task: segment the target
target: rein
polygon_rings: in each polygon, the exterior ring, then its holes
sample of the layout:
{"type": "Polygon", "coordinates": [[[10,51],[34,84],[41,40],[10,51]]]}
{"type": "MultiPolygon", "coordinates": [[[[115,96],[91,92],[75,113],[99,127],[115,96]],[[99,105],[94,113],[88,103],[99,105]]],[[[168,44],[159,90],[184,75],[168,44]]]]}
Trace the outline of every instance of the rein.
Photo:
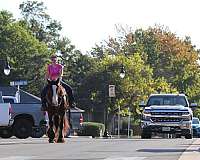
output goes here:
{"type": "Polygon", "coordinates": [[[52,89],[52,96],[52,100],[53,98],[53,94],[56,94],[58,96],[57,99],[58,104],[56,104],[56,105],[51,102],[53,101],[49,99],[48,94],[47,97],[47,102],[49,107],[52,107],[57,110],[61,107],[62,107],[62,104],[65,105],[67,96],[65,91],[63,89],[61,85],[60,84],[56,85],[57,87],[56,86],[56,91],[53,91],[53,87],[52,86],[54,85],[49,84],[49,89],[52,89]],[[60,94],[59,94],[60,92],[62,93],[60,94]],[[54,92],[56,92],[56,93],[53,93],[54,92]],[[59,92],[58,94],[57,92],[59,92]]]}

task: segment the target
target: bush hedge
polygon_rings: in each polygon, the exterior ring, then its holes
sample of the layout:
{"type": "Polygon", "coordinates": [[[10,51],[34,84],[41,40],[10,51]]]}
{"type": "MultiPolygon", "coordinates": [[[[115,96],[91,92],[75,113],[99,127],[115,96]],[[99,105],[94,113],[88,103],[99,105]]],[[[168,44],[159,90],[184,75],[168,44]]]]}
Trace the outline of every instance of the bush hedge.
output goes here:
{"type": "Polygon", "coordinates": [[[101,137],[103,134],[105,130],[105,125],[101,123],[93,122],[83,122],[83,123],[80,129],[77,133],[78,135],[83,136],[92,136],[93,138],[96,137],[101,137]]]}

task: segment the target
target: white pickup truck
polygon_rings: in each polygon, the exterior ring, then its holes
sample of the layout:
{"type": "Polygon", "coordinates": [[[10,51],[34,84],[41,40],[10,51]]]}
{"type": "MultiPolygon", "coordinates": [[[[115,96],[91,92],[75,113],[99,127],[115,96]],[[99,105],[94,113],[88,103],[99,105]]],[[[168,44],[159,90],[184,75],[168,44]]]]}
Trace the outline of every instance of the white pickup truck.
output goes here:
{"type": "MultiPolygon", "coordinates": [[[[14,122],[11,127],[11,130],[8,132],[3,136],[0,135],[0,137],[4,138],[8,138],[12,136],[16,136],[18,138],[24,139],[29,137],[30,136],[34,138],[39,138],[43,136],[46,132],[48,120],[46,112],[41,111],[41,103],[22,103],[18,100],[17,96],[4,96],[6,95],[0,97],[3,99],[4,104],[10,103],[8,104],[10,104],[12,108],[12,112],[11,116],[14,121],[14,122]]],[[[70,120],[72,124],[71,133],[76,133],[80,128],[82,121],[83,117],[82,114],[84,111],[80,109],[75,107],[76,108],[71,109],[71,116],[70,120]]]]}
{"type": "MultiPolygon", "coordinates": [[[[3,101],[6,105],[6,103],[10,103],[12,110],[13,111],[11,116],[14,121],[14,123],[12,124],[10,132],[8,133],[6,138],[8,138],[14,135],[15,136],[18,138],[23,139],[27,138],[30,136],[34,138],[39,138],[43,136],[46,132],[47,125],[46,127],[46,125],[45,112],[41,111],[41,104],[39,103],[20,103],[17,98],[18,97],[12,96],[2,96],[3,101]]],[[[2,137],[3,138],[6,136],[2,137]]]]}
{"type": "Polygon", "coordinates": [[[12,130],[12,125],[14,121],[14,119],[12,119],[12,111],[11,104],[9,103],[4,103],[2,96],[2,94],[0,91],[0,137],[5,138],[9,138],[11,135],[8,134],[12,132],[9,130],[12,130]]]}
{"type": "Polygon", "coordinates": [[[144,108],[141,118],[141,125],[142,131],[141,138],[151,138],[153,132],[156,133],[168,133],[175,134],[177,138],[183,136],[187,139],[191,139],[193,134],[192,133],[192,121],[193,113],[191,108],[197,107],[197,103],[193,103],[189,104],[187,97],[183,94],[151,94],[149,98],[147,104],[139,105],[144,108]]]}

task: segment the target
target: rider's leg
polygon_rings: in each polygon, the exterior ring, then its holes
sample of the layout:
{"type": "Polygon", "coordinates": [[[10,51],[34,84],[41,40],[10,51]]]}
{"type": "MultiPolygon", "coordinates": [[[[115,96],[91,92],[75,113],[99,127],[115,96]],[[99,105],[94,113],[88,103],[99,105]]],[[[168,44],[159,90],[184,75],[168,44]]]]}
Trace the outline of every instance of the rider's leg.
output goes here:
{"type": "MultiPolygon", "coordinates": [[[[61,79],[61,84],[65,89],[66,93],[67,93],[69,98],[69,102],[70,108],[72,108],[76,105],[73,105],[74,101],[73,91],[72,90],[71,86],[70,86],[63,81],[61,79]]],[[[71,111],[69,108],[67,111],[68,113],[68,117],[67,115],[68,119],[68,120],[70,128],[72,128],[71,117],[71,111]]]]}
{"type": "Polygon", "coordinates": [[[65,89],[66,93],[67,93],[69,98],[69,102],[70,108],[73,108],[74,98],[72,88],[67,84],[63,81],[61,79],[61,84],[65,89]]]}

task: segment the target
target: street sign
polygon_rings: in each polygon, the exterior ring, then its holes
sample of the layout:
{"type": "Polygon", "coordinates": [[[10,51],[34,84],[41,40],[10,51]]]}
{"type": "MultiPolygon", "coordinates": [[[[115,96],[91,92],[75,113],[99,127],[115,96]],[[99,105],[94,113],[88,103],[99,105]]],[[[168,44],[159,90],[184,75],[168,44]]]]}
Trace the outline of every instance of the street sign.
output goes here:
{"type": "Polygon", "coordinates": [[[115,93],[115,85],[109,85],[109,97],[115,97],[116,96],[115,93]]]}
{"type": "Polygon", "coordinates": [[[12,81],[10,82],[10,86],[14,86],[27,85],[27,80],[20,80],[18,81],[12,81]]]}

